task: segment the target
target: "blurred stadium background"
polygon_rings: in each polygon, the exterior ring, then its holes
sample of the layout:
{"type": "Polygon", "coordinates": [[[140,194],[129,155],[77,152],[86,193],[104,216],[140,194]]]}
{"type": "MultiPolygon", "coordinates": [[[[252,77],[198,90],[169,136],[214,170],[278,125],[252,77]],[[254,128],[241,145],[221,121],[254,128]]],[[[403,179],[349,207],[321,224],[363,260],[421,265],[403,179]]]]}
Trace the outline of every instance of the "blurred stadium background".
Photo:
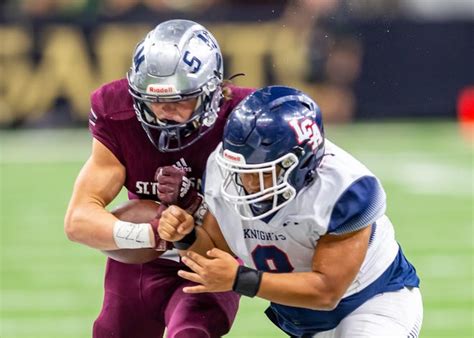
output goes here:
{"type": "MultiPolygon", "coordinates": [[[[472,120],[474,75],[474,2],[470,0],[201,0],[9,0],[1,2],[0,18],[0,337],[89,337],[92,323],[100,308],[105,257],[101,253],[67,241],[63,233],[63,217],[75,177],[90,151],[90,137],[87,131],[90,92],[100,84],[123,76],[129,66],[133,48],[143,34],[161,21],[174,18],[187,18],[201,22],[212,31],[220,43],[224,55],[227,76],[242,72],[247,76],[235,79],[236,84],[258,87],[268,84],[287,84],[303,89],[320,103],[325,117],[327,136],[367,164],[383,181],[388,194],[388,213],[395,225],[398,239],[421,277],[425,308],[424,326],[420,337],[473,337],[474,333],[473,130],[459,120],[472,120]]],[[[243,299],[237,320],[229,337],[284,337],[264,316],[266,301],[243,299]]],[[[124,193],[114,203],[125,199],[124,193]]]]}

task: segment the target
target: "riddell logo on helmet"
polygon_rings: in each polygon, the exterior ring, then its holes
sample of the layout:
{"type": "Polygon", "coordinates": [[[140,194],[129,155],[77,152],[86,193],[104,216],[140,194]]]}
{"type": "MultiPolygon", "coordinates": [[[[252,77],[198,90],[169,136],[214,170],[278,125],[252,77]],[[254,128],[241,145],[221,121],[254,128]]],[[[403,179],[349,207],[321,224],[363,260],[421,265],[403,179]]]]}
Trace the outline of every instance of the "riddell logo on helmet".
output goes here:
{"type": "Polygon", "coordinates": [[[225,150],[223,154],[224,158],[230,161],[240,163],[245,163],[245,160],[241,154],[231,152],[227,150],[225,150]]]}
{"type": "Polygon", "coordinates": [[[147,89],[147,93],[152,94],[172,94],[176,93],[176,90],[174,86],[170,85],[148,85],[147,89]]]}

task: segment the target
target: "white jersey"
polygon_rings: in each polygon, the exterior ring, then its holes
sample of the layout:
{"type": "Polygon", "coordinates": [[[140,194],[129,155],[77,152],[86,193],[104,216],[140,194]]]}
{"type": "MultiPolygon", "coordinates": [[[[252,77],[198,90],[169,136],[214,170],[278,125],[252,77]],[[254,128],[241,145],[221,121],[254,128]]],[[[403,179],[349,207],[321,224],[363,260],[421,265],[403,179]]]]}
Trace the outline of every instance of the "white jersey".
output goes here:
{"type": "MultiPolygon", "coordinates": [[[[313,255],[319,238],[326,234],[341,234],[351,232],[369,226],[373,227],[368,251],[358,274],[344,295],[342,300],[358,298],[357,303],[362,303],[377,293],[393,289],[401,289],[405,285],[402,281],[395,286],[391,284],[384,274],[408,262],[400,257],[399,247],[395,239],[393,226],[385,214],[386,206],[386,198],[384,190],[375,175],[348,153],[326,139],[326,155],[317,171],[317,177],[314,183],[300,191],[292,201],[280,210],[267,222],[261,220],[245,221],[240,218],[234,206],[222,198],[220,190],[223,178],[215,160],[216,151],[210,156],[207,166],[205,188],[205,196],[210,210],[215,217],[228,244],[234,254],[243,260],[246,265],[263,271],[274,272],[300,272],[311,271],[313,255]]],[[[338,313],[337,308],[333,311],[325,311],[326,315],[335,312],[334,318],[328,319],[331,323],[313,325],[314,321],[308,318],[309,323],[298,324],[290,323],[284,328],[291,333],[312,333],[332,328],[345,315],[338,313]]],[[[297,315],[301,319],[301,311],[311,311],[303,316],[321,312],[272,304],[272,308],[282,317],[278,319],[279,325],[297,315]]],[[[414,280],[411,271],[407,271],[413,286],[417,286],[418,279],[414,280]]]]}

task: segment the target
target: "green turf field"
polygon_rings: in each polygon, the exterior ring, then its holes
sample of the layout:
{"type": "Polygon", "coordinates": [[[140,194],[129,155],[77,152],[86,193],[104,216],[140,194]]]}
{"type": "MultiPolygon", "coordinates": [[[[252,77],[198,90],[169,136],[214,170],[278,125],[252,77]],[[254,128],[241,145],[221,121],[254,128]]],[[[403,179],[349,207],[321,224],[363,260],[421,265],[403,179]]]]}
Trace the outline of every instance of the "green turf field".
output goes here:
{"type": "MultiPolygon", "coordinates": [[[[1,308],[0,336],[4,338],[15,337],[54,338],[77,337],[90,337],[91,325],[101,306],[104,256],[96,251],[68,241],[63,232],[63,218],[75,177],[89,152],[90,138],[85,130],[25,132],[7,132],[3,130],[0,134],[0,168],[1,308]]],[[[394,223],[398,238],[408,258],[415,266],[421,278],[425,309],[424,323],[421,337],[474,337],[473,312],[474,297],[473,258],[473,147],[461,139],[454,123],[424,123],[416,124],[363,124],[344,127],[326,126],[327,137],[358,157],[380,177],[388,193],[388,214],[394,223]]],[[[285,337],[262,315],[267,301],[256,299],[244,299],[235,324],[229,337],[285,337]]]]}

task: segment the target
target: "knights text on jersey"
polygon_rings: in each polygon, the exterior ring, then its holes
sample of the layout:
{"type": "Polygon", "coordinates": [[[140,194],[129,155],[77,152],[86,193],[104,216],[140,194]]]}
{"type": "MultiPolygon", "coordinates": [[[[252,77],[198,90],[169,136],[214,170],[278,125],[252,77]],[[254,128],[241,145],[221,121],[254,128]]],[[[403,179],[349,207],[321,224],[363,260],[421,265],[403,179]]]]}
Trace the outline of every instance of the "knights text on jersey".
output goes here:
{"type": "MultiPolygon", "coordinates": [[[[345,315],[377,293],[400,289],[406,285],[418,286],[418,279],[412,266],[407,262],[395,240],[393,227],[390,221],[385,215],[385,193],[379,181],[367,168],[345,151],[326,140],[326,155],[318,171],[318,176],[314,183],[300,192],[293,201],[278,211],[268,223],[261,220],[253,221],[242,221],[234,207],[224,200],[220,192],[222,177],[214,159],[216,153],[211,154],[207,166],[207,175],[214,179],[206,183],[205,189],[206,199],[210,209],[216,218],[224,236],[232,251],[248,265],[262,271],[275,272],[296,272],[311,271],[313,254],[319,238],[326,234],[341,234],[354,231],[370,225],[372,230],[368,252],[357,276],[346,292],[338,307],[332,311],[317,311],[272,304],[272,309],[281,327],[293,335],[309,334],[330,329],[336,326],[345,315]]],[[[251,212],[248,207],[244,212],[251,212]]]]}

